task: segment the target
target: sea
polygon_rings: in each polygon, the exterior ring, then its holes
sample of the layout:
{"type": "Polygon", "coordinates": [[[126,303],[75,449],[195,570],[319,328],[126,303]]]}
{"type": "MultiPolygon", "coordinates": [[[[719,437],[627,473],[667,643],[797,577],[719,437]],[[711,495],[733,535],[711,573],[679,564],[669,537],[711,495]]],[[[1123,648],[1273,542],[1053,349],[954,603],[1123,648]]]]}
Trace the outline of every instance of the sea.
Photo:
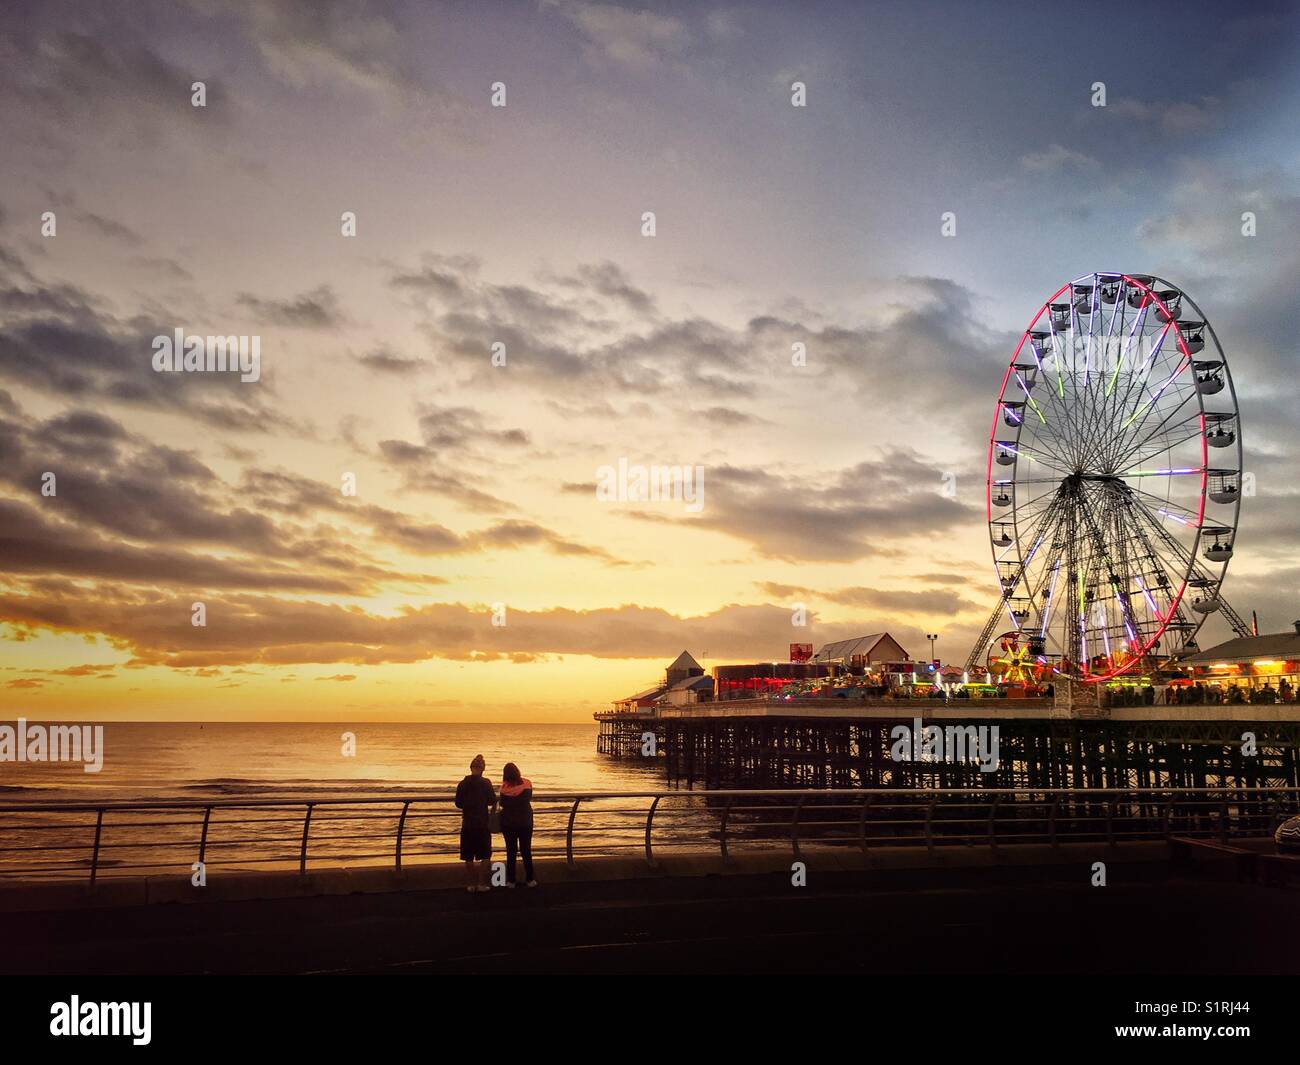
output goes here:
{"type": "MultiPolygon", "coordinates": [[[[644,853],[646,818],[655,792],[668,788],[656,760],[616,760],[596,753],[597,728],[594,724],[339,723],[104,723],[101,771],[87,774],[81,763],[0,762],[0,878],[84,878],[93,865],[97,878],[165,871],[188,875],[201,852],[207,868],[290,869],[300,866],[307,800],[374,798],[378,803],[326,803],[313,808],[308,834],[308,866],[394,864],[397,837],[401,836],[403,865],[456,860],[460,816],[449,798],[477,754],[487,761],[486,777],[499,786],[504,764],[512,761],[533,784],[536,831],[533,850],[540,855],[586,854],[644,853]],[[574,793],[641,793],[632,798],[585,799],[570,828],[574,793]],[[184,805],[171,809],[78,808],[120,802],[184,805]]],[[[688,792],[665,801],[654,822],[655,837],[667,844],[712,846],[713,819],[688,792]]]]}
{"type": "Polygon", "coordinates": [[[513,761],[536,788],[555,792],[644,790],[665,787],[662,771],[652,763],[611,759],[596,753],[596,724],[534,723],[391,723],[356,725],[332,723],[106,723],[102,770],[86,774],[80,764],[0,762],[0,801],[52,802],[145,799],[216,799],[258,796],[422,793],[451,791],[468,772],[469,761],[481,753],[487,762],[487,777],[499,784],[504,764],[513,761]]]}

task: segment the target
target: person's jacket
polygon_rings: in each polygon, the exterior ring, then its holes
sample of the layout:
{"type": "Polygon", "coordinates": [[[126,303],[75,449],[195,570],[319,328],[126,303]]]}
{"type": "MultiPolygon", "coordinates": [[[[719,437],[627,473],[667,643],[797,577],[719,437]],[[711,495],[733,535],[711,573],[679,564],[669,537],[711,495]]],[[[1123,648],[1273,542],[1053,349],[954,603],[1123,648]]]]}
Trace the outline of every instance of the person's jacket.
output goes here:
{"type": "Polygon", "coordinates": [[[500,822],[503,830],[526,831],[533,828],[533,814],[531,805],[532,791],[531,781],[524,777],[518,784],[502,783],[499,799],[500,805],[500,822]]]}
{"type": "Polygon", "coordinates": [[[496,805],[496,798],[490,781],[484,776],[471,774],[463,779],[458,785],[455,797],[455,805],[462,810],[462,827],[468,829],[486,829],[489,824],[489,809],[496,805]]]}

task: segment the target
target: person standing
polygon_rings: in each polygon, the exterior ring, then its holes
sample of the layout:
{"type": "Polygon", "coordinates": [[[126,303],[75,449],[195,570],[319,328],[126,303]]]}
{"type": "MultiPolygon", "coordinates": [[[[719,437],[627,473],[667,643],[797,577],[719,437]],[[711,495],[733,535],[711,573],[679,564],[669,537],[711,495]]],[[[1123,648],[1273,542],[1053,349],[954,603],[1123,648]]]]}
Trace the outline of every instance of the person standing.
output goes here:
{"type": "Polygon", "coordinates": [[[463,812],[460,839],[460,859],[465,862],[466,878],[466,890],[470,892],[489,892],[489,861],[492,849],[489,812],[498,803],[491,782],[484,776],[485,760],[480,753],[471,762],[469,775],[462,779],[456,789],[455,806],[463,812]]]}
{"type": "Polygon", "coordinates": [[[506,888],[516,887],[516,853],[522,857],[526,884],[530,888],[538,886],[534,876],[531,849],[533,829],[533,813],[531,805],[532,787],[531,781],[524,777],[515,763],[507,763],[503,769],[503,782],[500,793],[501,830],[505,840],[507,856],[506,888]]]}

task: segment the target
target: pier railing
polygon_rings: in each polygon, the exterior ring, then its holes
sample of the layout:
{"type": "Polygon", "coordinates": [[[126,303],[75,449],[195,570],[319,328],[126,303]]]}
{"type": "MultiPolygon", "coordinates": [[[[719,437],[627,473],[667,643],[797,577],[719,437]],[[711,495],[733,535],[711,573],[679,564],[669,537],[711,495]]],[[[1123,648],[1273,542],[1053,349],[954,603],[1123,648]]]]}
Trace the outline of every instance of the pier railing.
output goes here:
{"type": "MultiPolygon", "coordinates": [[[[1300,812],[1300,788],[976,789],[728,790],[542,793],[535,798],[534,857],[563,857],[572,865],[591,855],[635,854],[653,867],[658,850],[711,852],[725,859],[747,850],[784,848],[797,858],[804,846],[852,847],[866,853],[878,848],[1002,847],[1085,842],[1117,847],[1131,841],[1186,837],[1224,841],[1271,834],[1279,822],[1300,812]]],[[[195,868],[309,870],[338,865],[387,865],[399,871],[413,864],[458,860],[459,815],[449,794],[47,804],[0,803],[0,880],[89,879],[182,872],[188,876],[195,868]]],[[[500,836],[494,838],[494,859],[505,856],[500,836]]]]}

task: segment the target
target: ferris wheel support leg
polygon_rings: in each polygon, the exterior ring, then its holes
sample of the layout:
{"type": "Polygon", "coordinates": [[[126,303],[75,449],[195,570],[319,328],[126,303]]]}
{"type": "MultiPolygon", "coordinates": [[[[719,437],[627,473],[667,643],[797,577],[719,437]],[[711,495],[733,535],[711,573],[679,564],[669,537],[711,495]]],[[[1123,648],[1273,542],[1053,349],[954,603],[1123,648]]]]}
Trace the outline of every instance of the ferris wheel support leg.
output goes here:
{"type": "Polygon", "coordinates": [[[1006,601],[1004,597],[998,604],[991,615],[974,645],[964,667],[967,673],[978,665],[996,629],[1001,621],[1006,601]]]}

